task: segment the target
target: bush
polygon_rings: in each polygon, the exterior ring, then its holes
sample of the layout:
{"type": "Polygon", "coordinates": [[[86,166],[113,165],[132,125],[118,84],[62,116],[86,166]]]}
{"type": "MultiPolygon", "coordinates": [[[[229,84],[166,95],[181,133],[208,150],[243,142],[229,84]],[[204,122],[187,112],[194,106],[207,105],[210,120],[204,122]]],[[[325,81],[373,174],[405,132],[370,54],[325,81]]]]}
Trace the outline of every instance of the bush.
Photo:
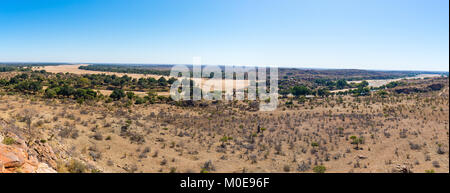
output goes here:
{"type": "Polygon", "coordinates": [[[135,97],[135,93],[130,91],[129,90],[126,94],[128,99],[133,99],[135,97]]]}
{"type": "Polygon", "coordinates": [[[288,165],[284,165],[283,169],[285,172],[289,172],[290,170],[290,166],[288,165]]]}
{"type": "Polygon", "coordinates": [[[310,169],[310,165],[307,163],[303,161],[298,165],[297,171],[300,172],[304,172],[310,169]]]}
{"type": "Polygon", "coordinates": [[[318,165],[320,166],[315,166],[313,169],[314,172],[317,173],[325,173],[326,169],[326,167],[322,165],[318,165]]]}
{"type": "Polygon", "coordinates": [[[418,144],[412,143],[414,142],[409,142],[410,148],[412,150],[420,150],[421,148],[422,147],[418,144]]]}
{"type": "Polygon", "coordinates": [[[53,98],[57,96],[57,92],[53,89],[47,89],[45,92],[45,96],[48,98],[53,98]]]}
{"type": "Polygon", "coordinates": [[[98,132],[96,133],[92,136],[95,140],[99,140],[99,141],[103,140],[103,137],[101,133],[98,132]]]}
{"type": "Polygon", "coordinates": [[[213,165],[211,160],[210,160],[206,162],[205,162],[202,168],[202,171],[210,172],[211,171],[215,171],[215,166],[213,165]]]}
{"type": "Polygon", "coordinates": [[[440,168],[440,165],[438,161],[433,161],[432,163],[433,167],[438,168],[440,168]]]}
{"type": "Polygon", "coordinates": [[[5,137],[2,142],[3,144],[7,145],[11,145],[16,143],[15,139],[14,139],[10,137],[5,137]]]}
{"type": "Polygon", "coordinates": [[[70,164],[67,164],[67,168],[70,173],[85,173],[87,171],[87,167],[81,162],[76,160],[72,160],[68,163],[70,164]]]}
{"type": "Polygon", "coordinates": [[[135,104],[141,104],[145,103],[145,99],[141,98],[142,97],[137,96],[135,102],[135,104]]]}

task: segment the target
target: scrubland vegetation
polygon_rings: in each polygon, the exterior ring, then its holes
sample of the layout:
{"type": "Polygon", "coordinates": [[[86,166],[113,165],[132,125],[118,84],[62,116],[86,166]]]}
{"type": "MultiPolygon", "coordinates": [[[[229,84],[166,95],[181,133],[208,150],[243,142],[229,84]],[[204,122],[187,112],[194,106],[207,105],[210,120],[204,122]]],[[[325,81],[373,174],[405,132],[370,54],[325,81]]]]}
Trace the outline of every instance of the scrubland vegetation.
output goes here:
{"type": "MultiPolygon", "coordinates": [[[[313,79],[307,83],[279,84],[282,91],[277,111],[267,112],[258,111],[259,101],[188,101],[176,102],[167,97],[157,95],[157,91],[166,91],[175,79],[133,78],[125,76],[94,74],[89,75],[57,74],[26,69],[16,69],[0,73],[0,117],[1,123],[0,132],[7,136],[11,133],[30,144],[46,144],[53,148],[54,153],[52,166],[59,172],[186,172],[192,173],[233,172],[311,172],[319,173],[338,172],[405,172],[433,173],[449,171],[449,86],[447,77],[416,80],[403,80],[376,88],[370,88],[366,82],[350,83],[343,79],[327,80],[313,79]],[[111,95],[104,95],[97,90],[112,90],[111,95]],[[148,93],[143,97],[133,94],[138,91],[148,93]],[[332,93],[334,89],[350,89],[342,92],[332,93]]],[[[3,144],[15,144],[15,138],[3,138],[3,144]]]]}

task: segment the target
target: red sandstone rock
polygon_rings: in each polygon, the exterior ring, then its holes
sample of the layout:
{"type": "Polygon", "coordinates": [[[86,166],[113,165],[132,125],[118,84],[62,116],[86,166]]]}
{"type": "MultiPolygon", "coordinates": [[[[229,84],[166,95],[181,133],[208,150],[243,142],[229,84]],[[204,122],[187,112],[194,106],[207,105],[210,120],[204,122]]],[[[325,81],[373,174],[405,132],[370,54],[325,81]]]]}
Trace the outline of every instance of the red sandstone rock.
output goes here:
{"type": "Polygon", "coordinates": [[[14,167],[18,167],[22,166],[25,162],[24,161],[27,156],[23,149],[17,148],[10,146],[2,144],[0,144],[0,161],[3,162],[3,166],[6,168],[14,167]]]}

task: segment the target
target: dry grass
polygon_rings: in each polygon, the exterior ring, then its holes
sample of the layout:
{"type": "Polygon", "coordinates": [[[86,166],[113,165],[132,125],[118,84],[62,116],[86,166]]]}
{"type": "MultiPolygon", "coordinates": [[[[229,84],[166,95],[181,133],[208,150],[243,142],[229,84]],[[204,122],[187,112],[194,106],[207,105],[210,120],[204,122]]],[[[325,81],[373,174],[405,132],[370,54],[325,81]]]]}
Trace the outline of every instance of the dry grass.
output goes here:
{"type": "Polygon", "coordinates": [[[343,97],[342,101],[335,97],[313,99],[300,104],[295,100],[293,105],[285,105],[286,99],[281,100],[278,109],[273,112],[249,111],[249,104],[242,101],[231,103],[206,103],[201,107],[183,107],[164,104],[153,104],[133,106],[128,108],[112,103],[107,104],[100,102],[93,105],[81,105],[68,100],[50,100],[21,96],[4,96],[0,102],[0,118],[23,128],[27,128],[26,122],[20,122],[23,108],[39,109],[32,121],[33,129],[40,130],[36,139],[44,139],[59,152],[73,158],[84,160],[107,172],[312,172],[319,166],[324,165],[327,172],[394,172],[399,165],[404,165],[414,172],[424,172],[429,169],[438,172],[449,172],[449,118],[448,83],[442,91],[401,95],[391,95],[386,98],[371,96],[355,98],[349,96],[343,97]],[[352,136],[363,139],[356,150],[356,144],[352,144],[352,136]],[[69,135],[60,135],[69,130],[69,135]]]}

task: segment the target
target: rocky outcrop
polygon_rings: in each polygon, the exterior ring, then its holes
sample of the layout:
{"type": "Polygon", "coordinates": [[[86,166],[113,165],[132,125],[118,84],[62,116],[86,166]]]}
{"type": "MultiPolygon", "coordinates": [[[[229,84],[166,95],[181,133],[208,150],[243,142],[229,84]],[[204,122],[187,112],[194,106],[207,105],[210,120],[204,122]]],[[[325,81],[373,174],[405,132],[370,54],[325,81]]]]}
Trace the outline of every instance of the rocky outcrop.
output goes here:
{"type": "Polygon", "coordinates": [[[43,162],[47,164],[53,168],[56,168],[57,166],[56,160],[56,156],[51,147],[46,143],[36,143],[32,145],[30,150],[29,151],[30,154],[32,154],[32,156],[37,158],[40,162],[43,162]]]}
{"type": "MultiPolygon", "coordinates": [[[[54,158],[49,158],[53,156],[50,146],[44,146],[38,145],[38,151],[36,149],[31,149],[24,143],[19,140],[21,139],[15,139],[9,136],[7,136],[15,141],[10,144],[3,144],[5,137],[0,134],[1,141],[0,142],[0,173],[57,173],[54,169],[47,164],[48,163],[54,164],[54,167],[56,167],[56,162],[54,162],[54,158]],[[46,156],[42,157],[45,159],[38,159],[35,155],[29,154],[29,152],[43,152],[46,156]],[[47,163],[42,162],[42,160],[47,160],[47,163]]],[[[42,154],[37,153],[38,156],[42,154]]]]}
{"type": "Polygon", "coordinates": [[[23,165],[25,162],[26,154],[22,149],[2,144],[0,144],[0,160],[5,168],[19,167],[23,165]]]}

